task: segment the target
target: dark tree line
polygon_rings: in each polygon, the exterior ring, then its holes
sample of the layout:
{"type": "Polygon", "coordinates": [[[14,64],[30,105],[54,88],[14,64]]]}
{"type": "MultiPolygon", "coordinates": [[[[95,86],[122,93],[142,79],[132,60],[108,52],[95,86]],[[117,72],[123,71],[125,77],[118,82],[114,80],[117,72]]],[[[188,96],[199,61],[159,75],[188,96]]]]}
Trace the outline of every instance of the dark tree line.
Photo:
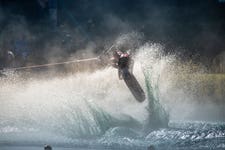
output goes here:
{"type": "MultiPolygon", "coordinates": [[[[191,55],[197,53],[201,55],[213,58],[215,56],[225,49],[225,4],[215,0],[173,0],[169,1],[161,0],[66,0],[57,0],[58,18],[58,26],[66,24],[69,28],[81,30],[81,34],[86,35],[87,39],[96,42],[96,39],[106,39],[110,36],[115,37],[124,32],[121,24],[124,23],[129,25],[130,29],[144,33],[146,42],[147,40],[164,44],[167,52],[180,52],[187,53],[191,55]],[[112,16],[118,19],[113,27],[110,26],[111,22],[107,18],[108,16],[112,16]]],[[[48,28],[49,22],[48,24],[49,7],[48,0],[46,0],[46,7],[41,7],[37,0],[1,0],[0,2],[2,10],[6,16],[0,23],[1,29],[4,29],[10,19],[13,19],[12,15],[19,15],[24,16],[30,27],[31,32],[35,34],[41,30],[43,33],[42,39],[45,33],[50,40],[55,37],[54,33],[46,33],[52,28],[48,28]],[[39,25],[41,29],[37,29],[39,25]],[[46,27],[46,30],[42,29],[46,27]],[[32,28],[34,26],[37,28],[32,28]]],[[[38,40],[44,42],[47,40],[38,40]]]]}

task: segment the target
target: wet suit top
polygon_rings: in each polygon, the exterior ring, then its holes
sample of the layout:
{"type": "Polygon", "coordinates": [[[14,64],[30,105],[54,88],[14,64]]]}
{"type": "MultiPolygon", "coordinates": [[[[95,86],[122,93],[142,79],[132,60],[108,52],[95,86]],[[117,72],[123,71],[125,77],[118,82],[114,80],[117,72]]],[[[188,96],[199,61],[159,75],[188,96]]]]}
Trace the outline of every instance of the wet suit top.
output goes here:
{"type": "Polygon", "coordinates": [[[130,62],[129,54],[125,53],[124,53],[120,55],[118,62],[118,66],[120,69],[127,68],[125,67],[129,68],[129,60],[130,62]]]}

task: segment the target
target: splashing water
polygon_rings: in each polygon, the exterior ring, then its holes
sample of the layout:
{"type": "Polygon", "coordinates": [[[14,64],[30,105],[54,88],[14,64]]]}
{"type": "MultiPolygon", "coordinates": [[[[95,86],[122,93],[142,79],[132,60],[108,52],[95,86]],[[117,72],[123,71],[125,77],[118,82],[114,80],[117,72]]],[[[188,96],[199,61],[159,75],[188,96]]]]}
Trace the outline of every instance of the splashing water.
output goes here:
{"type": "MultiPolygon", "coordinates": [[[[161,89],[165,82],[161,83],[163,71],[165,74],[165,65],[174,58],[168,57],[162,57],[161,52],[162,46],[156,44],[150,45],[147,44],[140,48],[136,58],[135,59],[134,74],[144,88],[148,98],[144,103],[140,103],[135,100],[122,80],[118,80],[117,71],[112,68],[107,68],[91,73],[79,73],[72,76],[41,80],[20,78],[16,74],[0,79],[1,84],[0,91],[0,148],[10,144],[12,145],[39,146],[48,143],[60,148],[67,147],[90,149],[146,149],[149,145],[153,145],[159,149],[165,149],[165,145],[172,149],[187,148],[191,145],[195,149],[197,148],[189,142],[198,142],[198,148],[207,143],[219,148],[223,147],[222,143],[225,137],[224,124],[219,124],[213,125],[205,123],[199,123],[173,122],[168,124],[169,119],[168,114],[164,108],[166,108],[162,100],[161,89]],[[221,138],[221,141],[216,141],[217,136],[221,138]],[[196,125],[199,128],[191,128],[196,125]],[[203,125],[207,126],[202,130],[203,125]]],[[[14,149],[6,147],[5,149],[8,150],[14,149]]]]}
{"type": "Polygon", "coordinates": [[[141,63],[142,65],[142,70],[144,75],[146,88],[148,104],[147,109],[149,113],[145,129],[150,129],[150,131],[162,127],[167,127],[168,125],[169,119],[169,115],[160,103],[159,89],[160,71],[163,67],[162,68],[162,63],[166,63],[164,62],[169,60],[165,59],[163,59],[161,55],[162,51],[162,46],[157,44],[153,44],[151,45],[147,44],[140,48],[140,52],[138,56],[142,61],[141,63]],[[154,79],[153,75],[155,75],[154,79]],[[156,68],[153,67],[158,67],[156,68]]]}

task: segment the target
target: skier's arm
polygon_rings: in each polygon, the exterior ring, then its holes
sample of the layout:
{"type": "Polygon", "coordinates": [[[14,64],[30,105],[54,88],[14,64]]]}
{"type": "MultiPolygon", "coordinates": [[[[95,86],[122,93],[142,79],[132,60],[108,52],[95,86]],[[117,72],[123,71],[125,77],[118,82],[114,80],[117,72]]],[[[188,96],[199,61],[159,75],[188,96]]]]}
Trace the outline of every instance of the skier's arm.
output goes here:
{"type": "Polygon", "coordinates": [[[116,59],[115,58],[111,58],[111,64],[114,68],[118,68],[118,63],[116,59]]]}

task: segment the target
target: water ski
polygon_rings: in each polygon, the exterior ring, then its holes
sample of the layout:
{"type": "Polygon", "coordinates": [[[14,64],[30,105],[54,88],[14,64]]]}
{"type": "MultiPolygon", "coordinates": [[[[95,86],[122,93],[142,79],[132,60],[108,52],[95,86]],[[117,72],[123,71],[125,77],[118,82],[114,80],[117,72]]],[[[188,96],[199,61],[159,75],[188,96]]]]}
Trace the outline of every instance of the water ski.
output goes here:
{"type": "Polygon", "coordinates": [[[137,101],[142,102],[144,101],[146,97],[145,98],[145,94],[143,90],[135,77],[132,73],[130,73],[128,69],[123,69],[122,74],[123,79],[125,82],[127,86],[137,101]]]}

